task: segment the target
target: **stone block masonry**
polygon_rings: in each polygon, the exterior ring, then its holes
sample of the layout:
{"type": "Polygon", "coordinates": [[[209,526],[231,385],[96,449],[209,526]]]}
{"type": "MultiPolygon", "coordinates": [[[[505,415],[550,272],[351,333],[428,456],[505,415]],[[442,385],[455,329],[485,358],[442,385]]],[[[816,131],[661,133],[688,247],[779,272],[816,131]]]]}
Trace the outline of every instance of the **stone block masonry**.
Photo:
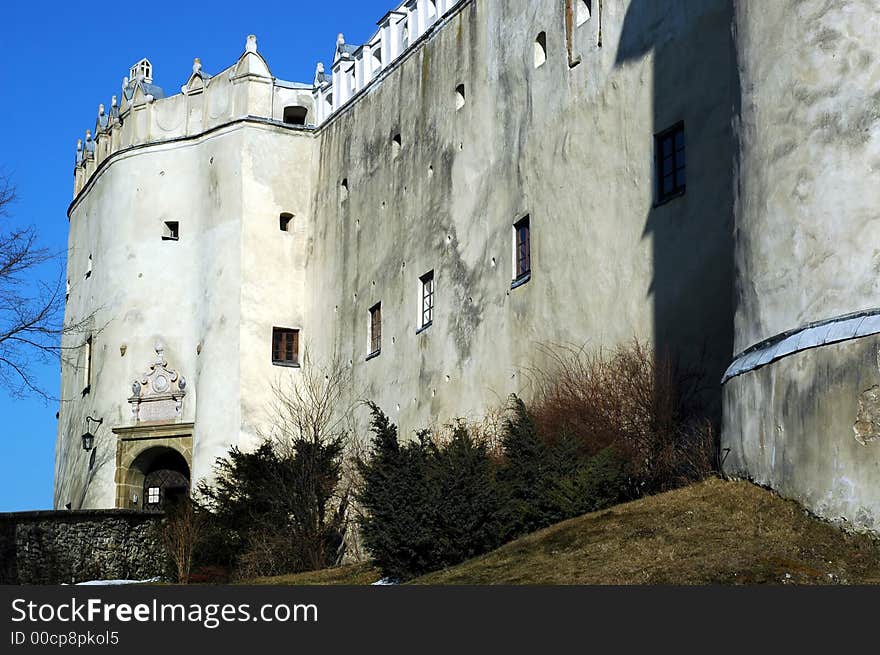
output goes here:
{"type": "Polygon", "coordinates": [[[166,560],[159,533],[163,514],[118,510],[88,510],[84,511],[42,511],[0,514],[0,584],[72,584],[89,580],[112,579],[147,579],[164,574],[166,560]]]}

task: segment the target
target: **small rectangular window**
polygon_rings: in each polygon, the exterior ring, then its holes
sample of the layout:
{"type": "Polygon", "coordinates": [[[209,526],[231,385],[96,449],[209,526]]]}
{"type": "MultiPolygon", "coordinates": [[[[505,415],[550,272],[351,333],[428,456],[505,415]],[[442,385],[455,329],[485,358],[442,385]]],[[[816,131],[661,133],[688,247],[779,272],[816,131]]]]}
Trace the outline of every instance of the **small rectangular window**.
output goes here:
{"type": "Polygon", "coordinates": [[[149,487],[147,491],[147,504],[151,505],[155,505],[159,504],[160,500],[160,487],[149,487]]]}
{"type": "Polygon", "coordinates": [[[280,230],[286,232],[291,232],[292,228],[293,215],[289,213],[281,213],[280,216],[280,230]]]}
{"type": "Polygon", "coordinates": [[[164,240],[179,240],[179,221],[166,221],[164,224],[164,232],[162,238],[164,240]]]}
{"type": "Polygon", "coordinates": [[[292,366],[299,366],[299,330],[295,329],[273,327],[272,352],[272,363],[277,365],[292,366]]]}
{"type": "Polygon", "coordinates": [[[381,303],[378,303],[369,310],[370,319],[369,330],[369,356],[377,355],[381,349],[382,317],[381,312],[381,303]]]}
{"type": "Polygon", "coordinates": [[[530,217],[526,216],[514,224],[514,282],[521,281],[529,277],[531,272],[530,231],[530,217]]]}
{"type": "Polygon", "coordinates": [[[424,329],[431,325],[433,320],[434,298],[434,271],[432,270],[420,277],[420,298],[421,302],[420,309],[420,329],[424,329]]]}
{"type": "Polygon", "coordinates": [[[682,122],[659,134],[655,138],[656,175],[657,203],[662,203],[685,193],[686,185],[686,168],[684,123],[682,122]]]}

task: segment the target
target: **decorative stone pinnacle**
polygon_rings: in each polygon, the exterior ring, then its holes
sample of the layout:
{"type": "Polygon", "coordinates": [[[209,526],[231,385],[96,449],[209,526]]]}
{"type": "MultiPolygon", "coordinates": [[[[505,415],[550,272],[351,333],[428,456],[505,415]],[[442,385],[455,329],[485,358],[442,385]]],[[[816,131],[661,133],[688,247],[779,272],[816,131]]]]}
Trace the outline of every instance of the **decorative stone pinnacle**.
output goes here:
{"type": "Polygon", "coordinates": [[[344,35],[343,33],[339,33],[337,39],[337,46],[340,47],[344,45],[345,45],[345,40],[344,35]]]}
{"type": "Polygon", "coordinates": [[[105,106],[102,102],[100,105],[99,103],[98,112],[99,116],[103,116],[105,113],[105,106]]]}
{"type": "Polygon", "coordinates": [[[86,143],[87,142],[91,141],[92,136],[91,134],[91,130],[87,129],[85,135],[86,139],[86,143]]]}
{"type": "Polygon", "coordinates": [[[157,354],[157,358],[156,363],[163,364],[165,360],[164,357],[164,346],[161,341],[157,341],[154,348],[157,354]]]}
{"type": "Polygon", "coordinates": [[[193,67],[192,66],[193,73],[199,73],[202,67],[201,63],[200,58],[196,57],[198,58],[194,58],[193,67]]]}
{"type": "Polygon", "coordinates": [[[253,53],[257,53],[257,37],[252,34],[247,37],[246,48],[246,52],[253,53]]]}
{"type": "Polygon", "coordinates": [[[111,101],[111,105],[112,107],[116,107],[117,105],[117,96],[115,95],[113,95],[111,101]]]}
{"type": "Polygon", "coordinates": [[[83,143],[82,139],[77,139],[77,150],[80,151],[81,151],[83,147],[83,143]]]}

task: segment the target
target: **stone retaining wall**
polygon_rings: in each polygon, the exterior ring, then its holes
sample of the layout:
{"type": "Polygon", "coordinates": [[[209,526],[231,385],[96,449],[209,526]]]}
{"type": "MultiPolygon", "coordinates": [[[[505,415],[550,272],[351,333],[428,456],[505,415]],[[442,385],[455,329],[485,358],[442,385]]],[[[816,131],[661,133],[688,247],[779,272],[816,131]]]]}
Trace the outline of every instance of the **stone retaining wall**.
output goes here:
{"type": "Polygon", "coordinates": [[[89,580],[112,579],[146,579],[164,574],[167,565],[158,530],[162,514],[125,510],[84,510],[80,511],[43,511],[0,514],[0,584],[70,584],[89,580]]]}

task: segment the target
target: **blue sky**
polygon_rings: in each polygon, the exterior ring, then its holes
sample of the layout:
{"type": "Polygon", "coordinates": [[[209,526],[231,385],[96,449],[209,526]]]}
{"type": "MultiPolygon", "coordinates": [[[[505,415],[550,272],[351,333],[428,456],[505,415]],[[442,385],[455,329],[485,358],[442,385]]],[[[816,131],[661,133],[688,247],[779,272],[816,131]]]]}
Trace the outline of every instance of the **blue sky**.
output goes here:
{"type": "MultiPolygon", "coordinates": [[[[111,95],[119,95],[122,79],[135,61],[147,56],[154,66],[154,82],[171,95],[188,79],[194,57],[200,57],[205,70],[212,74],[232,64],[244,49],[247,34],[257,34],[259,49],[276,77],[291,81],[311,82],[317,60],[329,65],[338,32],[344,33],[349,43],[362,43],[374,32],[376,21],[392,8],[393,0],[342,0],[324,5],[329,9],[314,9],[315,3],[298,1],[246,3],[221,0],[205,3],[156,1],[111,5],[89,2],[5,2],[0,37],[5,52],[0,60],[0,122],[4,127],[4,147],[0,153],[0,169],[11,177],[19,197],[4,228],[15,224],[36,225],[43,245],[60,253],[63,261],[39,271],[38,276],[54,281],[63,269],[67,238],[66,209],[71,199],[73,164],[76,140],[94,126],[99,102],[109,106],[111,95]]],[[[35,397],[16,400],[0,389],[0,512],[51,508],[57,403],[35,397]]],[[[59,367],[55,364],[36,369],[39,384],[53,396],[58,396],[59,367]]]]}

